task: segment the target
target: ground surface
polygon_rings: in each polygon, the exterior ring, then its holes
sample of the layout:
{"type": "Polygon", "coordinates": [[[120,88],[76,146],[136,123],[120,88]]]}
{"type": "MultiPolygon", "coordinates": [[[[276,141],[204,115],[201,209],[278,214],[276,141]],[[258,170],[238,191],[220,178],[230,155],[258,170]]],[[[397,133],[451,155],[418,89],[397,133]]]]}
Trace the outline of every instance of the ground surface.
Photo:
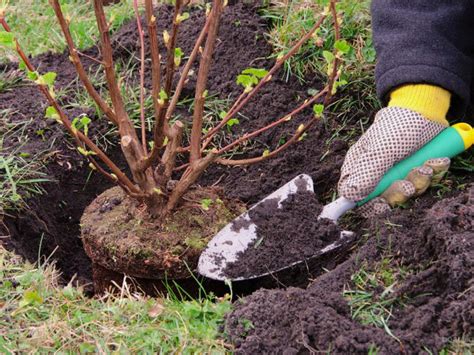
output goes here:
{"type": "MultiPolygon", "coordinates": [[[[292,353],[318,351],[343,353],[378,349],[382,352],[439,350],[457,339],[472,337],[474,328],[472,244],[473,224],[472,174],[459,169],[464,164],[461,159],[448,177],[448,183],[438,187],[401,210],[373,221],[350,225],[361,237],[359,245],[342,259],[349,259],[338,266],[320,266],[319,273],[329,271],[313,281],[307,289],[260,291],[242,300],[228,316],[224,330],[240,353],[250,353],[259,351],[292,353]],[[440,202],[440,197],[450,197],[440,202]]],[[[35,88],[28,84],[0,93],[0,110],[12,110],[7,117],[11,123],[36,119],[25,128],[30,140],[21,143],[21,151],[29,154],[46,150],[50,152],[45,160],[45,171],[52,182],[43,185],[44,194],[28,200],[29,209],[21,213],[11,213],[3,218],[11,238],[3,239],[6,245],[31,260],[37,260],[38,253],[47,256],[53,253],[65,280],[69,280],[75,273],[82,284],[91,280],[90,262],[83,250],[79,234],[79,219],[84,209],[95,197],[110,185],[100,177],[89,173],[74,146],[63,141],[60,126],[42,119],[46,105],[35,88]]],[[[247,203],[254,203],[300,173],[307,173],[313,177],[318,203],[325,203],[332,198],[348,143],[345,138],[360,135],[359,115],[355,114],[348,122],[343,123],[334,115],[316,125],[303,140],[275,159],[247,168],[212,167],[200,182],[204,185],[220,184],[229,197],[236,197],[247,203]]],[[[236,4],[227,8],[228,16],[220,31],[220,40],[212,69],[209,92],[224,100],[241,92],[235,82],[236,75],[249,66],[268,67],[272,50],[264,38],[267,24],[250,5],[236,4]]],[[[262,126],[286,112],[297,102],[308,95],[308,88],[321,88],[317,77],[303,85],[291,77],[288,83],[276,77],[252,102],[239,118],[240,122],[236,131],[262,126]]],[[[101,137],[110,128],[89,107],[74,105],[75,77],[66,55],[45,54],[35,59],[42,71],[53,70],[58,72],[58,89],[72,90],[62,98],[72,116],[86,111],[95,122],[91,133],[101,137]]],[[[115,36],[116,58],[132,66],[137,61],[130,55],[138,50],[138,42],[134,36],[136,26],[132,23],[122,28],[115,36]]],[[[276,146],[312,112],[305,112],[278,130],[268,132],[255,141],[256,155],[261,155],[266,148],[276,146]]],[[[189,52],[201,21],[194,11],[184,27],[178,43],[185,53],[189,52]]],[[[3,143],[9,149],[18,145],[18,136],[12,136],[3,143]]],[[[158,22],[165,24],[170,21],[170,11],[161,11],[158,22]]],[[[109,147],[110,155],[118,160],[117,147],[109,147]]],[[[192,93],[194,83],[191,79],[185,94],[192,93]]],[[[180,112],[184,117],[190,115],[184,106],[180,112]]],[[[92,48],[86,53],[96,56],[97,50],[92,48]]]]}

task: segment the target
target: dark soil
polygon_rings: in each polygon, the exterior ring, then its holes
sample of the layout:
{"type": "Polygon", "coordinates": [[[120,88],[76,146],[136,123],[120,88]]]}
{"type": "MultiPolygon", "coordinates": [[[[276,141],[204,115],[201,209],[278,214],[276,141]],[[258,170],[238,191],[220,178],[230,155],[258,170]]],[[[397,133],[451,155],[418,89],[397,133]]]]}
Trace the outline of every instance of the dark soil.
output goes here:
{"type": "Polygon", "coordinates": [[[252,221],[257,227],[257,239],[251,243],[245,251],[239,254],[238,261],[233,263],[229,263],[224,272],[229,278],[248,277],[268,273],[290,265],[297,261],[302,261],[316,254],[324,247],[340,238],[341,229],[330,220],[318,220],[317,217],[322,209],[322,205],[318,201],[312,192],[300,192],[290,195],[282,204],[282,208],[278,208],[278,201],[270,199],[263,202],[249,212],[252,221]]]}
{"type": "MultiPolygon", "coordinates": [[[[473,337],[474,330],[474,185],[458,196],[437,202],[434,206],[426,210],[426,204],[419,202],[413,208],[378,218],[368,225],[371,238],[348,260],[330,272],[316,279],[307,289],[261,290],[235,304],[235,309],[227,317],[225,331],[236,346],[237,353],[283,353],[290,354],[315,352],[348,353],[367,353],[370,347],[374,346],[382,353],[418,353],[425,349],[439,350],[451,339],[462,337],[473,337]],[[352,318],[348,301],[343,296],[343,290],[355,288],[351,275],[363,266],[370,272],[384,258],[390,258],[391,267],[408,269],[408,276],[394,284],[391,296],[403,300],[402,306],[398,305],[392,311],[388,326],[397,340],[381,328],[362,324],[352,318]]],[[[384,288],[373,291],[379,296],[384,288]]]]}
{"type": "MultiPolygon", "coordinates": [[[[318,351],[342,353],[365,352],[374,343],[382,353],[419,352],[424,348],[439,350],[453,337],[473,337],[474,310],[472,186],[460,194],[454,186],[453,198],[439,202],[430,192],[404,210],[399,210],[358,227],[350,227],[365,237],[353,254],[347,248],[337,255],[331,255],[308,268],[318,269],[311,275],[318,278],[306,289],[289,288],[285,290],[259,291],[244,299],[227,318],[225,331],[239,353],[306,353],[318,351]],[[373,269],[385,255],[390,255],[394,267],[404,266],[410,270],[409,276],[395,285],[393,295],[402,298],[405,306],[395,307],[388,325],[400,342],[389,336],[383,329],[361,324],[351,318],[349,305],[342,295],[344,287],[355,288],[350,276],[363,265],[373,269]]],[[[46,104],[35,87],[25,85],[0,94],[0,110],[10,109],[15,113],[9,116],[11,123],[34,119],[27,129],[29,138],[20,149],[26,153],[50,152],[45,159],[45,170],[53,182],[44,184],[45,193],[28,200],[28,209],[2,216],[11,238],[0,240],[4,244],[34,262],[40,253],[44,259],[54,251],[53,257],[67,282],[76,274],[81,284],[91,281],[91,262],[83,250],[79,222],[84,209],[110,185],[102,176],[89,172],[85,163],[72,144],[64,140],[62,128],[42,118],[46,104]],[[44,138],[35,133],[44,128],[44,138]]],[[[306,173],[313,178],[317,200],[321,203],[327,202],[333,195],[348,143],[333,138],[335,130],[341,128],[339,117],[331,117],[330,121],[317,123],[303,140],[275,158],[250,167],[226,168],[212,165],[200,182],[201,186],[217,183],[225,189],[226,196],[250,203],[256,202],[299,174],[306,173]]],[[[234,97],[241,92],[235,83],[236,75],[249,66],[269,68],[271,49],[264,38],[267,23],[258,16],[254,5],[239,3],[227,7],[226,21],[221,26],[209,87],[210,94],[217,94],[221,98],[234,97]]],[[[287,82],[275,77],[243,111],[235,133],[262,126],[286,113],[306,96],[309,88],[317,89],[321,86],[317,77],[303,85],[293,79],[287,82]]],[[[34,59],[42,71],[57,71],[58,89],[76,87],[76,77],[67,55],[46,54],[34,59]]],[[[114,36],[115,60],[125,62],[137,60],[138,40],[135,36],[135,25],[132,21],[114,36]]],[[[255,141],[255,155],[261,155],[264,150],[276,146],[312,114],[308,110],[278,129],[268,131],[255,141]]],[[[190,19],[184,22],[178,45],[188,54],[202,22],[198,11],[192,11],[190,19]]],[[[94,121],[89,135],[99,135],[110,128],[104,120],[99,120],[89,108],[68,110],[71,117],[86,112],[94,121]]],[[[353,137],[360,133],[359,120],[361,113],[356,112],[337,133],[342,137],[350,131],[353,137]]],[[[286,273],[288,282],[279,285],[307,285],[308,278],[301,282],[302,269],[286,273]]],[[[171,22],[170,8],[161,8],[157,18],[161,30],[171,22]]],[[[109,146],[108,155],[124,168],[119,148],[109,146]]],[[[182,96],[192,96],[195,81],[191,78],[182,96]]],[[[17,147],[20,135],[5,140],[6,147],[17,147]]],[[[301,202],[306,211],[314,210],[315,199],[301,202]]],[[[85,65],[95,71],[95,63],[83,57],[85,65]]],[[[85,53],[97,57],[98,49],[92,48],[85,53]]],[[[266,284],[253,282],[247,291],[266,284]]],[[[473,175],[464,173],[466,182],[473,182],[473,175]]],[[[63,103],[73,102],[73,96],[64,96],[63,103]]],[[[190,114],[182,108],[181,114],[186,118],[190,114]]],[[[374,113],[362,113],[371,117],[374,113]]]]}
{"type": "Polygon", "coordinates": [[[197,265],[198,258],[212,236],[246,210],[243,204],[225,198],[219,188],[210,188],[192,189],[183,196],[184,201],[175,212],[164,220],[150,219],[144,205],[126,195],[120,187],[116,186],[99,195],[85,210],[81,220],[81,235],[86,252],[93,262],[99,264],[108,269],[134,277],[154,279],[179,279],[191,277],[189,270],[194,270],[197,265]],[[200,205],[203,198],[212,201],[204,208],[200,205]]]}

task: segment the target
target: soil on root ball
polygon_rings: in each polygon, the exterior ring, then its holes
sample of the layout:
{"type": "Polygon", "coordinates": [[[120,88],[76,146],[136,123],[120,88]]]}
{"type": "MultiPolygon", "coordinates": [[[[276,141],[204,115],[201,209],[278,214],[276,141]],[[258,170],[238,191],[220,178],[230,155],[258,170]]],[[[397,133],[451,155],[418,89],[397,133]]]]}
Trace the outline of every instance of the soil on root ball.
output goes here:
{"type": "Polygon", "coordinates": [[[198,258],[212,236],[245,210],[245,206],[237,201],[226,199],[218,188],[193,188],[183,196],[183,202],[167,217],[163,220],[151,218],[142,203],[126,195],[120,187],[114,187],[99,195],[85,210],[81,220],[81,234],[86,252],[93,262],[113,271],[134,277],[153,279],[177,279],[188,278],[197,265],[198,258]]]}
{"type": "Polygon", "coordinates": [[[226,318],[225,332],[236,347],[236,352],[244,354],[259,353],[282,353],[293,354],[329,351],[336,354],[367,353],[371,348],[383,353],[418,353],[424,350],[439,351],[453,339],[473,336],[474,327],[474,185],[458,196],[437,202],[430,208],[428,199],[418,201],[412,208],[376,218],[365,226],[371,230],[370,239],[346,261],[332,271],[317,278],[307,289],[267,290],[258,291],[236,303],[234,309],[226,318]],[[381,323],[377,326],[370,322],[365,307],[373,306],[382,299],[387,310],[370,308],[379,319],[386,318],[385,326],[381,323]],[[358,303],[354,295],[365,291],[370,292],[362,305],[358,303]],[[361,283],[362,275],[370,275],[367,284],[361,283]],[[380,275],[381,280],[389,279],[384,286],[382,281],[372,284],[380,275]]]}

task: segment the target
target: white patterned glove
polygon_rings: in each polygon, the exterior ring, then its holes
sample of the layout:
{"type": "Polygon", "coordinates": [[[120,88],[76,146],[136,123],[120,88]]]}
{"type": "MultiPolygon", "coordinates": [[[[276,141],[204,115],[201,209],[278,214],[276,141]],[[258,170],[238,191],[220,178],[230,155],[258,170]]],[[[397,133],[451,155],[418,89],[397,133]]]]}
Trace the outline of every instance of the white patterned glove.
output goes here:
{"type": "MultiPolygon", "coordinates": [[[[339,195],[355,202],[362,200],[373,191],[383,176],[393,165],[414,153],[440,133],[446,126],[430,120],[411,110],[398,107],[387,107],[378,112],[372,125],[353,146],[349,149],[342,167],[340,180],[338,186],[339,195]]],[[[450,162],[448,158],[428,160],[423,167],[416,168],[411,171],[406,180],[398,180],[381,195],[359,208],[359,212],[366,217],[386,211],[390,208],[403,203],[412,196],[423,193],[431,183],[434,175],[438,181],[449,167],[450,162]]]]}

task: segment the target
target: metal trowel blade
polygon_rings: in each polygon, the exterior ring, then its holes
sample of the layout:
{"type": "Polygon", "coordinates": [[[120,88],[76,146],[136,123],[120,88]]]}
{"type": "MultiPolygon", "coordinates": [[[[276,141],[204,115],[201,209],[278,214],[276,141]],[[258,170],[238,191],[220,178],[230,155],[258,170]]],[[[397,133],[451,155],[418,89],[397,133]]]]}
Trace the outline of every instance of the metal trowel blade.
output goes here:
{"type": "MultiPolygon", "coordinates": [[[[261,277],[283,269],[273,270],[261,275],[255,275],[248,277],[243,277],[231,278],[225,275],[224,272],[228,264],[238,261],[238,255],[243,252],[257,239],[256,226],[252,221],[249,215],[250,211],[262,203],[269,200],[277,201],[279,209],[282,207],[282,203],[288,196],[297,192],[309,191],[314,193],[313,182],[310,176],[302,173],[262,200],[227,225],[209,242],[207,247],[201,255],[198,264],[197,271],[202,275],[211,279],[222,281],[241,281],[261,277]]],[[[335,249],[340,245],[339,240],[318,251],[318,256],[335,249]]],[[[345,231],[341,233],[341,240],[350,236],[352,232],[345,231]]],[[[298,261],[287,267],[303,262],[298,261]]]]}

